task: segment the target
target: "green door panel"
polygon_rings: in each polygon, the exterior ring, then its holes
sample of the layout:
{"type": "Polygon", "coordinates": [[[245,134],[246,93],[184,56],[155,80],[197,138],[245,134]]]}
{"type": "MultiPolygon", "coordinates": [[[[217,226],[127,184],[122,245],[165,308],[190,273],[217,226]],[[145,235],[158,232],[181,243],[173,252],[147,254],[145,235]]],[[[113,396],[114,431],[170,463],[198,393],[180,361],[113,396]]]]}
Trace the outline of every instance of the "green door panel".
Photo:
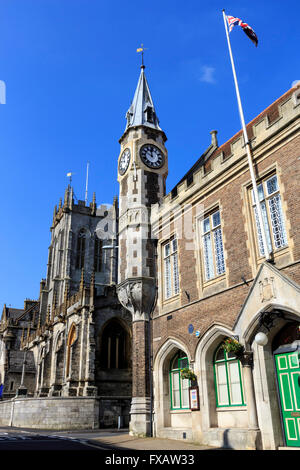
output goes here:
{"type": "Polygon", "coordinates": [[[275,354],[276,371],[277,373],[280,398],[283,421],[287,446],[294,447],[300,447],[300,376],[299,351],[294,351],[280,354],[275,354]]]}

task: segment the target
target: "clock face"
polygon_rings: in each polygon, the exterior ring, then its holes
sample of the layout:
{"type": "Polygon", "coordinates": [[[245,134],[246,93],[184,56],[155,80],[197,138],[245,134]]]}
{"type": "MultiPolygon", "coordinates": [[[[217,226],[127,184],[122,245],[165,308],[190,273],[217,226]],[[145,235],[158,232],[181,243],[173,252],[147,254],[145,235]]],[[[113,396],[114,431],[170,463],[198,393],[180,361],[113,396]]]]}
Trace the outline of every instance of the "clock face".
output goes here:
{"type": "Polygon", "coordinates": [[[125,173],[129,165],[131,154],[130,149],[128,148],[124,150],[121,156],[119,163],[119,172],[122,176],[125,173]]]}
{"type": "Polygon", "coordinates": [[[151,168],[160,168],[164,163],[164,158],[163,154],[159,148],[151,144],[147,144],[143,146],[142,147],[140,151],[140,156],[144,164],[151,168]]]}

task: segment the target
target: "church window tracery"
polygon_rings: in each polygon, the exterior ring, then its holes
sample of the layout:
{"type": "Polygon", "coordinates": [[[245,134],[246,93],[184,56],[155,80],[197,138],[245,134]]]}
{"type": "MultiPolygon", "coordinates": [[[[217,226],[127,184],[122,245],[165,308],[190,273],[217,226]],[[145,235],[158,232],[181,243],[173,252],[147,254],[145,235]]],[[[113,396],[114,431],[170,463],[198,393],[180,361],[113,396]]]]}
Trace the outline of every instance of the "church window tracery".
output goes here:
{"type": "Polygon", "coordinates": [[[101,348],[100,359],[101,369],[125,369],[129,367],[129,338],[127,332],[117,320],[111,320],[108,324],[104,329],[102,335],[101,348]]]}
{"type": "Polygon", "coordinates": [[[77,242],[76,261],[76,269],[80,269],[84,268],[85,257],[86,241],[86,233],[85,229],[81,229],[78,234],[77,242]]]}
{"type": "Polygon", "coordinates": [[[95,272],[101,272],[102,270],[102,240],[97,237],[97,235],[95,236],[94,253],[94,268],[95,272]]]}

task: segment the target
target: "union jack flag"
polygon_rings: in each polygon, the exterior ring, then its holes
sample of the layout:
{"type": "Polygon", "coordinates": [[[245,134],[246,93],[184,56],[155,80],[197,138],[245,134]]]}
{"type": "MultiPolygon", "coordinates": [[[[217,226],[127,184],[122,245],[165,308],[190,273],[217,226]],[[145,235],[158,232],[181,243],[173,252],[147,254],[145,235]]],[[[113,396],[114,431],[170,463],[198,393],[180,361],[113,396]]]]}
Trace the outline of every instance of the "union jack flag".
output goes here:
{"type": "Polygon", "coordinates": [[[254,31],[248,24],[244,22],[240,19],[232,16],[227,15],[227,19],[229,27],[229,32],[231,32],[234,26],[238,25],[242,27],[242,28],[245,33],[255,45],[256,47],[258,43],[258,39],[254,31]]]}

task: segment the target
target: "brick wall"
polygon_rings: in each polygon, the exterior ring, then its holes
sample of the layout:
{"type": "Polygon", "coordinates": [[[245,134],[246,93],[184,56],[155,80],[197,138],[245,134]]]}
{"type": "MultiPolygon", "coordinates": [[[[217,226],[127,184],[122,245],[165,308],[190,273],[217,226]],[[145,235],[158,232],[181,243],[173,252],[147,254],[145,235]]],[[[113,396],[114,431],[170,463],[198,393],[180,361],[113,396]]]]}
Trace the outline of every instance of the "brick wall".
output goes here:
{"type": "Polygon", "coordinates": [[[150,392],[149,383],[149,339],[148,334],[149,322],[137,321],[132,324],[133,340],[134,345],[132,353],[132,397],[145,397],[149,396],[150,392]]]}
{"type": "MultiPolygon", "coordinates": [[[[172,302],[168,303],[168,314],[160,315],[167,310],[157,308],[153,324],[153,338],[162,338],[153,342],[154,354],[170,336],[183,342],[193,358],[196,346],[200,338],[214,322],[232,328],[249,291],[259,266],[254,251],[249,249],[250,244],[251,230],[255,233],[256,227],[251,227],[245,214],[251,212],[246,199],[246,189],[251,183],[249,169],[244,165],[236,173],[232,172],[228,178],[216,179],[215,185],[210,192],[199,191],[198,198],[193,197],[194,212],[195,216],[195,205],[199,203],[204,204],[204,214],[207,208],[220,208],[226,269],[226,275],[212,286],[208,287],[204,284],[201,272],[200,259],[195,256],[195,250],[186,248],[187,240],[183,238],[179,240],[180,302],[180,308],[172,309],[172,302]],[[188,326],[191,322],[200,333],[199,339],[188,333],[188,326]],[[248,285],[243,283],[242,277],[248,280],[248,285]],[[185,291],[190,295],[189,301],[185,291]],[[167,319],[172,314],[172,319],[167,319]]],[[[258,175],[265,177],[269,170],[276,171],[278,178],[287,231],[289,236],[289,249],[284,263],[279,264],[275,256],[275,266],[297,283],[300,283],[300,273],[299,264],[289,265],[300,259],[300,193],[299,189],[300,173],[300,136],[291,135],[288,140],[281,147],[269,152],[266,158],[262,158],[256,168],[258,175]]],[[[172,223],[170,218],[170,231],[172,234],[172,223]]],[[[199,248],[196,239],[195,248],[199,248]]],[[[180,196],[177,200],[180,205],[180,196]]],[[[265,157],[262,152],[260,156],[265,157]]],[[[200,257],[202,253],[200,246],[200,257]]]]}

